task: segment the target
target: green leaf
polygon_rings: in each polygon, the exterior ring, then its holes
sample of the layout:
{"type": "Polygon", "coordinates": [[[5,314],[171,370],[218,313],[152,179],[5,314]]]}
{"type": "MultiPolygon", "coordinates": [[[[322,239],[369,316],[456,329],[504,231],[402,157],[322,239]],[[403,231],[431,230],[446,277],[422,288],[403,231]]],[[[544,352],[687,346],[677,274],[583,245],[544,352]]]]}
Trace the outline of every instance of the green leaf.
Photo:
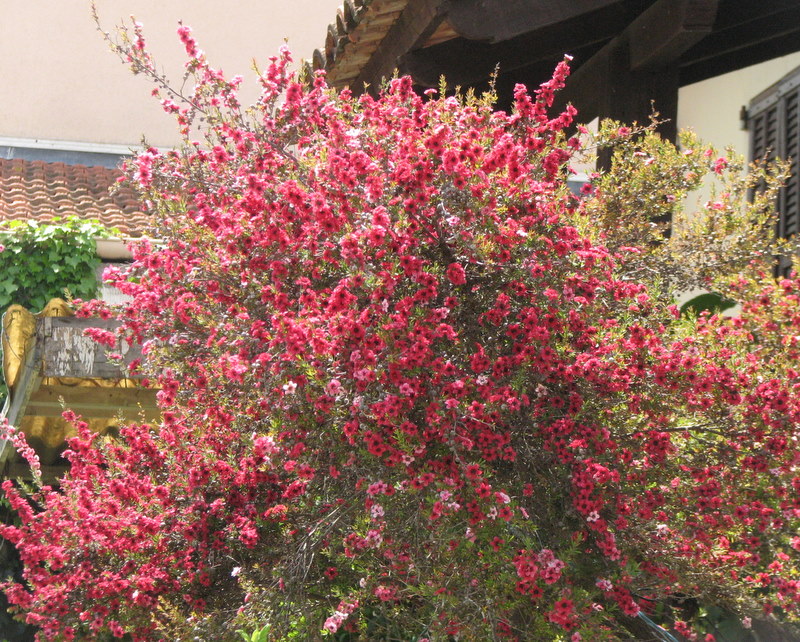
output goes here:
{"type": "Polygon", "coordinates": [[[716,293],[704,293],[693,298],[683,304],[680,309],[681,316],[690,313],[698,315],[702,312],[707,311],[714,313],[720,313],[737,305],[736,301],[725,298],[716,293]]]}
{"type": "Polygon", "coordinates": [[[14,221],[0,224],[0,238],[6,250],[0,255],[0,272],[3,276],[0,286],[0,303],[4,308],[11,303],[18,303],[32,309],[40,309],[50,298],[63,295],[65,289],[73,291],[82,298],[88,298],[94,295],[97,287],[94,272],[100,261],[97,256],[95,238],[110,235],[97,221],[85,221],[73,218],[54,219],[51,223],[42,223],[35,221],[14,221]]]}

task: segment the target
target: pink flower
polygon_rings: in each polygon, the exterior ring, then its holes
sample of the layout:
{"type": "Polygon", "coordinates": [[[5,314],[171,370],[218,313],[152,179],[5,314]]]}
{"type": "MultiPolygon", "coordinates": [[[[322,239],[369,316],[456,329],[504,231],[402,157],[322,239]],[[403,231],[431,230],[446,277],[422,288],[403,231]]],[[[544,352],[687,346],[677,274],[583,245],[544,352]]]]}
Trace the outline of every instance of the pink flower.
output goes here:
{"type": "Polygon", "coordinates": [[[459,263],[452,263],[448,266],[446,271],[448,279],[455,285],[462,285],[466,283],[466,274],[463,266],[459,263]]]}

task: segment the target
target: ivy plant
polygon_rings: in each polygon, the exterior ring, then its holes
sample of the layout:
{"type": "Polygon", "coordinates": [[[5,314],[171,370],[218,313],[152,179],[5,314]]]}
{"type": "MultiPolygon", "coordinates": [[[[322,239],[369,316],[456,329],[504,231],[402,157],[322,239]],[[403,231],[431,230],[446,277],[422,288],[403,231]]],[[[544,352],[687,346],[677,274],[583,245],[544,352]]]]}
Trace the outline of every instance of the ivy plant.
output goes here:
{"type": "Polygon", "coordinates": [[[0,245],[4,249],[0,253],[0,310],[4,310],[10,305],[16,303],[33,310],[41,310],[52,297],[64,296],[66,292],[77,298],[88,298],[95,294],[97,287],[95,272],[99,262],[96,249],[96,238],[110,236],[110,232],[96,220],[83,220],[72,217],[45,223],[34,221],[10,221],[0,224],[0,245]]]}

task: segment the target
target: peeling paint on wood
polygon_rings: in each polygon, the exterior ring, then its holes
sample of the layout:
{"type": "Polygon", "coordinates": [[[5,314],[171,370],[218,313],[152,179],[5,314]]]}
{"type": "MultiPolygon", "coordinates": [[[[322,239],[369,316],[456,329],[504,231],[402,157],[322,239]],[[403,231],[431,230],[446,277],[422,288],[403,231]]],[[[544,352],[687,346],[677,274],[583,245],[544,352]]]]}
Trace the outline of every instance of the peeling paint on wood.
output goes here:
{"type": "Polygon", "coordinates": [[[141,356],[141,348],[137,346],[129,346],[126,341],[118,342],[114,349],[109,350],[83,334],[86,328],[102,328],[110,331],[118,326],[117,322],[94,319],[83,319],[72,317],[53,317],[38,319],[37,324],[37,332],[43,347],[43,377],[68,377],[98,379],[120,379],[129,375],[118,364],[109,360],[107,354],[114,353],[122,355],[124,365],[141,356]]]}

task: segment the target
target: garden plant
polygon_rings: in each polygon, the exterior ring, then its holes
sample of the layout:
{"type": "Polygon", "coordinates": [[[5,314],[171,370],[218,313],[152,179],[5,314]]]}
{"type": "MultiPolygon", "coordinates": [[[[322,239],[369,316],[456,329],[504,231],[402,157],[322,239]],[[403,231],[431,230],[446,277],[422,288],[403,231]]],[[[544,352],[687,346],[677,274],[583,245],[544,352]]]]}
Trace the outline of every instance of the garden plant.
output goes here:
{"type": "Polygon", "coordinates": [[[158,230],[159,243],[137,242],[131,269],[106,273],[107,280],[132,298],[118,310],[90,302],[81,313],[118,317],[120,330],[92,332],[110,347],[119,339],[143,344],[144,361],[133,365],[158,392],[161,422],[127,425],[114,440],[96,437],[69,411],[78,431],[65,453],[72,466],[57,488],[3,484],[21,525],[0,527],[25,563],[25,581],[4,586],[19,615],[39,627],[41,639],[497,640],[754,639],[790,639],[800,604],[800,279],[772,277],[775,256],[792,248],[773,239],[773,202],[784,168],[756,167],[748,177],[735,157],[720,155],[687,135],[678,149],[645,126],[606,123],[595,137],[576,125],[574,110],[548,112],[570,69],[566,60],[535,92],[519,86],[508,112],[495,110],[493,96],[433,90],[417,95],[409,78],[392,78],[375,97],[328,89],[323,72],[297,78],[285,50],[258,73],[263,92],[255,105],[245,109],[236,98],[239,81],[211,67],[186,25],[178,29],[188,57],[184,89],[174,89],[162,78],[136,23],[111,43],[135,71],[152,79],[164,109],[175,117],[186,144],[175,152],[146,148],[127,167],[158,230]],[[733,314],[680,314],[675,304],[679,291],[698,287],[739,303],[733,314]],[[575,194],[568,184],[571,166],[600,146],[613,149],[613,163],[575,194]],[[710,180],[715,186],[708,201],[695,206],[687,195],[710,180]]]}

